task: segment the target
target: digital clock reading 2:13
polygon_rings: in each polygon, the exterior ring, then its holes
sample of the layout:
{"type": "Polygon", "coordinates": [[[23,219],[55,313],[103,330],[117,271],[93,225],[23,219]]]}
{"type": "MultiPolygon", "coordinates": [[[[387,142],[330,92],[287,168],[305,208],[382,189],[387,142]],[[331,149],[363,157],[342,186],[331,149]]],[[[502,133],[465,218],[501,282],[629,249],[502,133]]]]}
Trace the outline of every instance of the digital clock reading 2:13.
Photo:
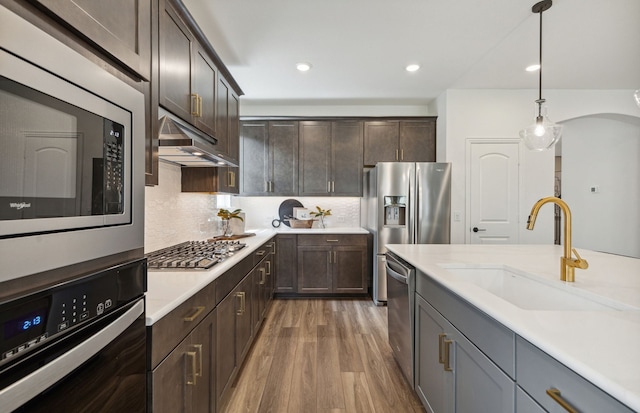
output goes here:
{"type": "Polygon", "coordinates": [[[36,327],[43,327],[45,320],[46,309],[40,309],[23,315],[23,316],[16,318],[5,323],[4,328],[4,336],[6,340],[20,334],[33,330],[41,330],[36,327]]]}

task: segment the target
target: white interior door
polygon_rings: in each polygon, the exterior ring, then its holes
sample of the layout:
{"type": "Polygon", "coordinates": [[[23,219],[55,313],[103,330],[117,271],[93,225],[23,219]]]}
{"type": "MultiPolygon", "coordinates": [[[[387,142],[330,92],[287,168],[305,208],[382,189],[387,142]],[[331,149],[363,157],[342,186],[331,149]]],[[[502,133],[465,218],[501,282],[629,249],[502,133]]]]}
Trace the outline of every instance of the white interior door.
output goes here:
{"type": "Polygon", "coordinates": [[[469,174],[468,178],[469,210],[469,233],[468,242],[474,244],[518,244],[519,174],[519,142],[485,142],[479,141],[469,143],[469,174]]]}

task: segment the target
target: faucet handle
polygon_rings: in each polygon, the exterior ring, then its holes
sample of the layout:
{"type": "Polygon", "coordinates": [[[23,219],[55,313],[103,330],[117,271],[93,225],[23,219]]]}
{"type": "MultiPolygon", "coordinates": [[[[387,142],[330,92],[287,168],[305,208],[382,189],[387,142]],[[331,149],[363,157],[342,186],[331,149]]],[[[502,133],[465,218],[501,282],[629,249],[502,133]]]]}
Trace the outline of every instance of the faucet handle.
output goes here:
{"type": "Polygon", "coordinates": [[[581,258],[576,249],[572,247],[572,251],[574,255],[575,254],[576,258],[575,260],[571,260],[574,264],[575,267],[582,269],[587,269],[589,264],[588,264],[587,260],[581,258]]]}

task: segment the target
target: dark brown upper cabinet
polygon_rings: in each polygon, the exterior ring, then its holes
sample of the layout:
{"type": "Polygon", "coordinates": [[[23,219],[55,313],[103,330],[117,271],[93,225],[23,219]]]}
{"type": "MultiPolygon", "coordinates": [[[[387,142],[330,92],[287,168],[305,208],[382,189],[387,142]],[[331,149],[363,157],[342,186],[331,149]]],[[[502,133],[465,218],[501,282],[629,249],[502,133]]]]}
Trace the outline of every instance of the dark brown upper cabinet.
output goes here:
{"type": "Polygon", "coordinates": [[[215,89],[217,81],[217,68],[204,50],[200,47],[193,34],[179,16],[177,11],[170,2],[166,2],[160,10],[159,41],[160,52],[159,57],[159,103],[170,112],[209,135],[215,136],[216,128],[216,112],[215,89]]]}
{"type": "Polygon", "coordinates": [[[299,196],[362,196],[363,150],[363,123],[359,121],[301,121],[300,126],[299,149],[299,196]]]}
{"type": "Polygon", "coordinates": [[[364,166],[374,166],[378,162],[435,162],[435,154],[436,122],[434,118],[424,120],[400,120],[366,121],[364,127],[364,166]]]}
{"type": "Polygon", "coordinates": [[[299,126],[297,121],[285,121],[247,120],[241,122],[241,167],[240,171],[241,181],[240,189],[243,195],[264,195],[289,196],[298,194],[298,130],[299,126]]]}
{"type": "Polygon", "coordinates": [[[86,40],[111,57],[125,69],[143,80],[150,80],[151,22],[151,0],[112,0],[106,1],[84,0],[33,0],[33,2],[43,7],[74,32],[78,36],[86,40]]]}

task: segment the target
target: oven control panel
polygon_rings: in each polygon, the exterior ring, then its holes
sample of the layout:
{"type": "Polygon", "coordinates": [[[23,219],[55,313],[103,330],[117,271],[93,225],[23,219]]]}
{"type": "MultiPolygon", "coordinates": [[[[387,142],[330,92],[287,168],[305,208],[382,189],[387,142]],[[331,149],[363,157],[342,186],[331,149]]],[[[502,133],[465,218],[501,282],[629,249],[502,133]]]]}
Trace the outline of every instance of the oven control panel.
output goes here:
{"type": "Polygon", "coordinates": [[[146,260],[139,260],[136,265],[119,266],[98,274],[94,274],[85,278],[43,291],[0,305],[0,365],[42,343],[61,335],[87,322],[106,314],[129,300],[134,293],[122,291],[139,288],[138,296],[144,291],[144,282],[146,271],[146,260]]]}

